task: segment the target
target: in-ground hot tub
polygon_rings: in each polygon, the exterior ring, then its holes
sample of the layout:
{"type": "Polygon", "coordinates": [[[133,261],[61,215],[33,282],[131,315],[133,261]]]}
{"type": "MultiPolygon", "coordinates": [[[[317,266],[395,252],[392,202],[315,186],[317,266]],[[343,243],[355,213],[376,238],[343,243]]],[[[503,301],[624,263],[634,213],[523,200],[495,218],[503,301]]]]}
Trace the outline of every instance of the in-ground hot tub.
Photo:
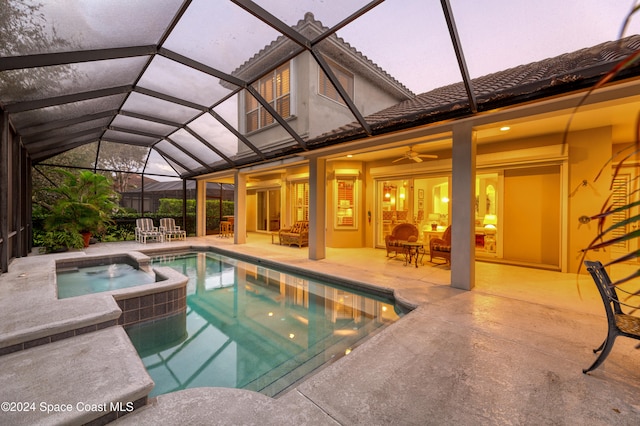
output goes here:
{"type": "Polygon", "coordinates": [[[171,315],[184,312],[186,308],[186,286],[189,279],[169,267],[159,267],[151,268],[151,258],[139,252],[102,256],[86,256],[56,260],[56,289],[58,298],[79,297],[99,293],[109,294],[115,299],[122,311],[117,324],[130,325],[171,315]]]}

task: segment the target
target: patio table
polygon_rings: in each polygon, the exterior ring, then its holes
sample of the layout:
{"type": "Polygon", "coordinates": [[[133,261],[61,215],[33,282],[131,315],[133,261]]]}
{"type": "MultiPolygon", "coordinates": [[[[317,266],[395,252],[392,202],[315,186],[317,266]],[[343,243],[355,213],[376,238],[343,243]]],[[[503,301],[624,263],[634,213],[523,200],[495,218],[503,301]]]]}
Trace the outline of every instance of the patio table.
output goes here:
{"type": "Polygon", "coordinates": [[[418,266],[418,259],[421,254],[421,264],[424,257],[424,247],[423,243],[419,242],[404,242],[402,245],[405,258],[405,265],[413,263],[413,258],[415,255],[415,263],[416,269],[418,266]]]}

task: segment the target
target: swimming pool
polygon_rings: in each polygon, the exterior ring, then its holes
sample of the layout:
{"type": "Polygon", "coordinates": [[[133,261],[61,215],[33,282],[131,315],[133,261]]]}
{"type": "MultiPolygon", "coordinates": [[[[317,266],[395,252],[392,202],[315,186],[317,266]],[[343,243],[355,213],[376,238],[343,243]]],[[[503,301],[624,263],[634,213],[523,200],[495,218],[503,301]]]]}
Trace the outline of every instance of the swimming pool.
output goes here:
{"type": "Polygon", "coordinates": [[[187,285],[187,308],[184,317],[177,316],[135,325],[126,329],[144,364],[156,385],[150,396],[201,386],[241,388],[257,391],[269,396],[275,396],[322,366],[347,354],[366,337],[397,320],[404,312],[390,300],[320,283],[316,280],[241,261],[211,252],[192,252],[176,255],[165,255],[154,258],[152,263],[168,266],[189,277],[187,285]]]}

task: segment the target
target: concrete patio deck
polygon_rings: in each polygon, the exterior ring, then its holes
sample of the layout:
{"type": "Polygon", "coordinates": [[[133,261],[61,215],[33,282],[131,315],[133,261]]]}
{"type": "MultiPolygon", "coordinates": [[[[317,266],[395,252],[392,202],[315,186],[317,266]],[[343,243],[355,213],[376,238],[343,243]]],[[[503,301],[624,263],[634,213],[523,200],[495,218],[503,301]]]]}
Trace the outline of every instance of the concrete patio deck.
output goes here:
{"type": "MultiPolygon", "coordinates": [[[[636,340],[618,338],[611,354],[600,368],[586,376],[580,371],[594,360],[592,350],[605,338],[606,326],[602,304],[592,281],[586,276],[476,262],[476,287],[471,291],[455,290],[448,285],[450,272],[443,266],[409,267],[398,259],[386,259],[384,249],[327,249],[326,260],[308,261],[308,249],[271,244],[269,235],[250,234],[246,245],[233,245],[231,239],[214,237],[189,238],[184,242],[138,244],[133,242],[96,244],[85,251],[92,255],[161,248],[210,245],[241,254],[250,255],[393,289],[397,298],[417,306],[414,311],[370,339],[349,354],[276,399],[243,390],[212,388],[193,389],[150,399],[149,404],[117,420],[116,424],[206,424],[317,425],[531,424],[632,425],[640,424],[640,350],[635,349],[636,340]]],[[[0,307],[4,321],[20,326],[13,318],[25,315],[30,298],[39,299],[47,290],[38,271],[50,258],[63,255],[32,256],[14,261],[8,273],[0,276],[0,307]]],[[[48,397],[47,377],[35,377],[26,371],[13,383],[3,383],[2,400],[22,400],[13,390],[27,388],[42,397],[48,397]]],[[[77,364],[99,368],[90,357],[77,357],[77,364]]],[[[0,411],[0,424],[6,424],[6,415],[0,411]]],[[[613,278],[625,272],[613,270],[613,278]]],[[[105,302],[105,312],[113,308],[105,302]]]]}

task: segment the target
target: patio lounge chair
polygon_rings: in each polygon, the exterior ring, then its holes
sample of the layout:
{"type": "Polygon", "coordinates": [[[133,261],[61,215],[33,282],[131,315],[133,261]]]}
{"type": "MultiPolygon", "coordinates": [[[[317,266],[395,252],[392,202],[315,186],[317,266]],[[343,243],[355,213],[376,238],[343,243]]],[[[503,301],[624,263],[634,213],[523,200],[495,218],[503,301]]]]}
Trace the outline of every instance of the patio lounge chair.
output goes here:
{"type": "Polygon", "coordinates": [[[433,258],[441,258],[445,260],[448,265],[451,261],[451,226],[448,226],[443,234],[442,238],[435,238],[431,239],[429,243],[430,249],[430,262],[433,263],[433,258]]]}
{"type": "Polygon", "coordinates": [[[136,241],[146,244],[147,239],[151,238],[156,240],[160,242],[164,241],[163,234],[158,228],[154,226],[152,218],[140,218],[136,220],[135,237],[136,241]]]}
{"type": "Polygon", "coordinates": [[[173,239],[184,240],[186,239],[186,230],[181,230],[180,226],[175,225],[175,219],[171,218],[161,218],[160,221],[160,227],[159,229],[162,233],[164,238],[166,238],[169,242],[173,239]]]}
{"type": "Polygon", "coordinates": [[[295,222],[293,226],[289,228],[284,228],[280,229],[278,233],[279,237],[280,244],[285,244],[289,245],[294,244],[298,245],[300,248],[304,245],[308,245],[309,223],[308,221],[299,221],[295,222]]]}
{"type": "Polygon", "coordinates": [[[608,330],[606,338],[600,346],[592,351],[595,353],[602,352],[589,368],[583,369],[583,373],[588,373],[601,365],[612,349],[616,337],[622,336],[640,340],[640,317],[628,315],[623,312],[620,305],[628,306],[636,309],[639,307],[627,305],[619,300],[616,290],[616,286],[612,285],[611,281],[603,265],[598,261],[585,261],[585,264],[597,287],[604,304],[608,325],[608,330]]]}
{"type": "Polygon", "coordinates": [[[394,227],[390,235],[385,236],[385,243],[388,257],[391,252],[395,252],[394,256],[404,253],[403,243],[414,241],[413,242],[417,241],[419,235],[419,231],[415,225],[408,223],[401,223],[394,227]]]}

